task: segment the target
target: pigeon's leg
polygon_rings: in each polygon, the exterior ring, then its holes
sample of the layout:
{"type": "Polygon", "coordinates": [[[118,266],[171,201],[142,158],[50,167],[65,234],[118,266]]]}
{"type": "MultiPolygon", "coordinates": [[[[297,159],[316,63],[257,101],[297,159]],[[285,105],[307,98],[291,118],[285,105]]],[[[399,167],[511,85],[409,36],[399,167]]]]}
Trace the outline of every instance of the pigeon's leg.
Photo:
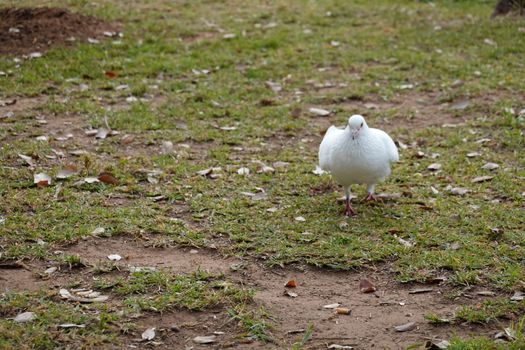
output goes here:
{"type": "Polygon", "coordinates": [[[346,187],[345,190],[345,195],[346,197],[345,204],[346,202],[345,211],[344,213],[346,217],[356,215],[356,211],[354,210],[350,204],[350,187],[346,187]]]}
{"type": "Polygon", "coordinates": [[[364,202],[369,201],[381,201],[381,199],[377,197],[374,193],[375,184],[369,184],[367,188],[367,195],[363,200],[364,202]]]}

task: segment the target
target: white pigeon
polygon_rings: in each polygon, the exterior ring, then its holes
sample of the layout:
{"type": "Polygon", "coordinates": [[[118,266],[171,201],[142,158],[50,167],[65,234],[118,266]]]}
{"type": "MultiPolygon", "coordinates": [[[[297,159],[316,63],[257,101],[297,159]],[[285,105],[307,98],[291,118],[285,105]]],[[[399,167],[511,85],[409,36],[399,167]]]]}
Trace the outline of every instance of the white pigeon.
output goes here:
{"type": "Polygon", "coordinates": [[[385,179],[391,173],[390,164],[399,160],[397,147],[389,135],[384,131],[373,128],[369,128],[363,116],[359,115],[354,115],[349,118],[347,126],[343,129],[332,126],[328,129],[320,145],[319,152],[319,164],[322,169],[330,172],[333,178],[345,188],[346,200],[345,216],[356,215],[355,211],[350,204],[350,188],[352,184],[366,184],[368,196],[363,200],[378,200],[374,194],[374,188],[377,183],[385,179]]]}

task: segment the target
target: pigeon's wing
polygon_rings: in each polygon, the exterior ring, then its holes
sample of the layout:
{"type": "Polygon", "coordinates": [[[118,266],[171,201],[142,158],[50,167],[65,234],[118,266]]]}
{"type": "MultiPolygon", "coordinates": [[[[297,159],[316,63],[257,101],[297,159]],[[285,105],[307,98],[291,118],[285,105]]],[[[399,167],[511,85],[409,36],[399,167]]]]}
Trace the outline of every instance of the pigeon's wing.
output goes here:
{"type": "Polygon", "coordinates": [[[334,146],[337,137],[344,131],[332,125],[326,132],[322,141],[319,148],[319,165],[322,169],[326,171],[330,171],[331,166],[332,162],[331,157],[332,159],[332,150],[334,146]]]}
{"type": "Polygon", "coordinates": [[[380,138],[384,145],[388,153],[388,158],[390,162],[395,162],[399,161],[399,157],[398,150],[394,142],[390,136],[385,132],[379,129],[372,129],[376,135],[380,138]]]}

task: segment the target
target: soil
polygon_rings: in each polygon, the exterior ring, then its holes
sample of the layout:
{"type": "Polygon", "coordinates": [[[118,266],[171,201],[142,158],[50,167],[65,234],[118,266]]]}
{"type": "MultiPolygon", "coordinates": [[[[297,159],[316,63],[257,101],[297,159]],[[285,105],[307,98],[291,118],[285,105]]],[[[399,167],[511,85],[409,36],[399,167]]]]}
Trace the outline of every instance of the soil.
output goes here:
{"type": "Polygon", "coordinates": [[[31,8],[13,8],[9,7],[0,9],[0,54],[17,55],[44,51],[54,46],[66,45],[76,41],[81,41],[91,38],[102,37],[104,32],[115,32],[115,26],[94,17],[73,13],[66,9],[45,7],[31,8]]]}
{"type": "MultiPolygon", "coordinates": [[[[212,250],[199,250],[191,248],[151,248],[146,240],[129,236],[121,236],[109,238],[92,238],[67,247],[55,247],[67,254],[76,254],[90,266],[106,263],[108,254],[119,254],[124,258],[118,263],[125,272],[129,266],[143,266],[167,269],[177,274],[187,274],[199,267],[214,273],[222,273],[229,279],[239,284],[256,290],[254,308],[262,306],[272,315],[274,327],[271,331],[276,343],[245,342],[239,335],[241,331],[236,322],[228,317],[224,309],[219,308],[200,312],[192,312],[184,310],[169,310],[161,314],[147,313],[135,321],[138,329],[124,339],[131,346],[139,346],[140,333],[150,327],[157,327],[157,349],[187,348],[192,346],[196,349],[206,347],[194,344],[192,339],[196,336],[211,335],[218,331],[217,342],[212,348],[259,349],[273,349],[288,348],[302,337],[309,324],[314,325],[314,333],[304,349],[320,349],[332,344],[349,345],[357,349],[383,348],[394,349],[403,349],[412,344],[425,342],[430,339],[448,339],[459,331],[462,335],[491,335],[497,331],[497,325],[478,326],[474,325],[435,326],[427,322],[424,316],[432,311],[445,318],[451,318],[459,306],[478,303],[485,297],[477,296],[473,290],[455,299],[446,296],[452,294],[452,289],[445,284],[431,285],[401,284],[395,281],[392,275],[383,271],[383,267],[356,272],[340,272],[303,266],[290,267],[279,269],[267,268],[257,261],[223,257],[212,250]],[[365,278],[369,279],[378,289],[375,293],[360,293],[359,282],[365,278]],[[351,315],[337,315],[333,309],[327,309],[322,306],[337,303],[351,310],[351,315]],[[413,331],[398,333],[392,327],[415,321],[417,326],[413,331]],[[286,282],[293,278],[297,283],[297,287],[289,290],[299,295],[294,298],[284,295],[286,282]],[[410,290],[421,287],[432,288],[430,293],[410,294],[410,290]],[[169,329],[176,324],[180,332],[169,329]],[[241,267],[234,271],[231,266],[241,267]]],[[[63,268],[50,280],[41,280],[36,272],[41,272],[49,266],[34,262],[30,269],[5,270],[0,283],[0,293],[9,290],[33,290],[47,287],[55,291],[72,279],[84,281],[82,287],[90,287],[96,277],[91,268],[70,270],[63,268]]]]}

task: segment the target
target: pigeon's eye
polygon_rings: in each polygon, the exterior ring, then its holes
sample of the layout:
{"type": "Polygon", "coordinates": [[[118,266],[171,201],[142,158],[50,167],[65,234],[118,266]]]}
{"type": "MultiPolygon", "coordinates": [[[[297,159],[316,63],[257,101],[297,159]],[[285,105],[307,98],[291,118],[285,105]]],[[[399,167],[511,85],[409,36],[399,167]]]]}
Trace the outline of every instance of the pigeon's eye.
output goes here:
{"type": "Polygon", "coordinates": [[[363,127],[363,121],[361,124],[361,127],[363,127]]]}

